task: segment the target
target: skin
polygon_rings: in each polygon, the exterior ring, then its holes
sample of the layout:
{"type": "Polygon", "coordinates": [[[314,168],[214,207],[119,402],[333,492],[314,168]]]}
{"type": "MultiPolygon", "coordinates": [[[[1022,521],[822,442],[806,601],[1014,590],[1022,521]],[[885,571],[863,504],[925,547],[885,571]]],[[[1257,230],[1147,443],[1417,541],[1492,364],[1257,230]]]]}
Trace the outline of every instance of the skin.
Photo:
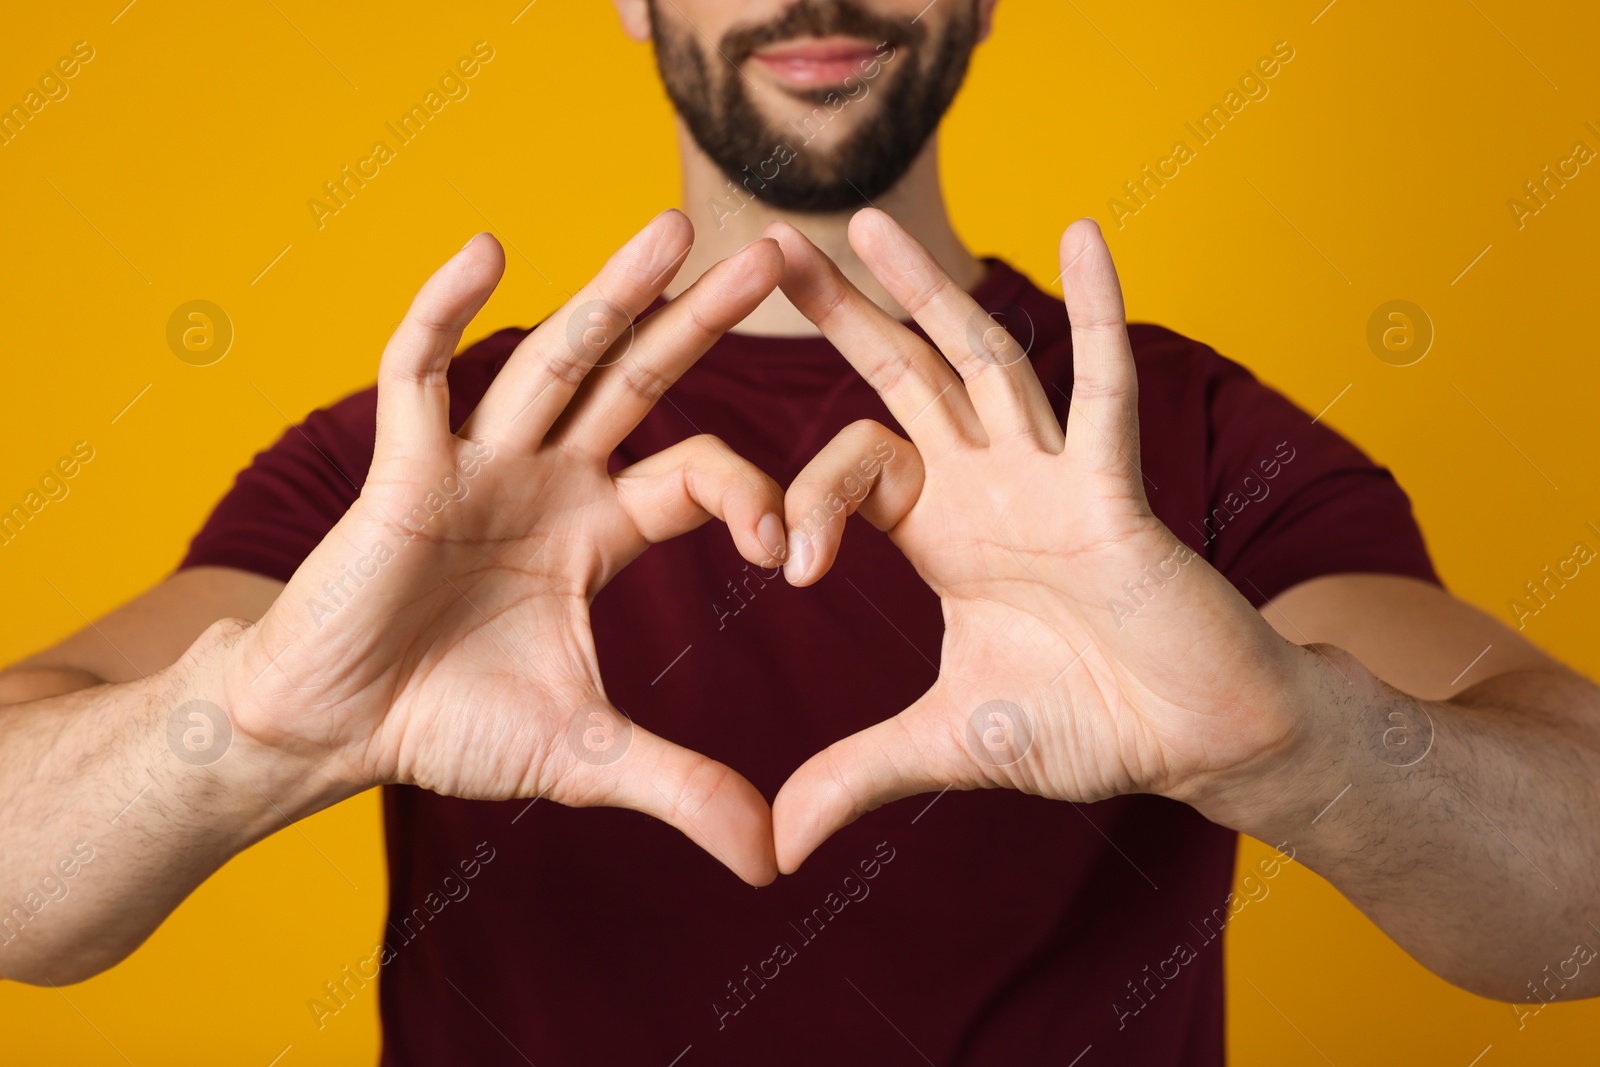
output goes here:
{"type": "MultiPolygon", "coordinates": [[[[82,838],[98,850],[75,882],[73,908],[44,909],[0,955],[0,975],[32,982],[78,981],[125,957],[206,876],[255,839],[376,783],[407,782],[457,795],[629,806],[667,820],[753,885],[794,869],[834,830],[893,798],[946,788],[1013,788],[1073,802],[1146,791],[1188,802],[1216,822],[1292,848],[1428,968],[1467,989],[1517,1001],[1590,938],[1599,888],[1596,688],[1479,611],[1422,582],[1371,575],[1332,575],[1299,585],[1258,612],[1201,559],[1189,559],[1125,627],[1105,607],[1125,579],[1175,558],[1178,539],[1152,515],[1138,473],[1137,382],[1115,270],[1101,233],[1087,219],[1067,227],[1061,256],[1076,359],[1071,408],[1063,430],[1028,363],[977,359],[964,338],[981,265],[958,241],[943,210],[931,146],[874,211],[788,218],[754,205],[720,230],[702,205],[722,179],[680,129],[686,213],[658,216],[575,300],[529,337],[458,435],[447,428],[443,367],[504,268],[498,244],[479,235],[427,282],[380,362],[377,456],[363,496],[288,584],[216,567],[185,572],[0,677],[0,843],[0,900],[20,900],[48,864],[82,838]],[[648,545],[719,517],[748,561],[782,560],[794,585],[821,580],[839,553],[844,517],[820,526],[808,519],[833,492],[891,537],[943,601],[946,625],[938,682],[914,705],[810,758],[768,805],[736,771],[628,726],[605,701],[587,625],[588,600],[648,545]],[[604,457],[719,333],[738,324],[745,333],[825,335],[881,395],[911,440],[870,421],[845,428],[785,491],[718,442],[698,438],[609,476],[604,457]],[[470,488],[318,627],[306,602],[442,478],[480,458],[470,488]],[[571,315],[596,295],[634,313],[660,290],[675,296],[619,360],[567,344],[571,315]],[[172,710],[197,698],[226,708],[235,732],[227,757],[202,768],[175,758],[165,732],[172,710]],[[862,493],[858,459],[883,442],[896,449],[862,493]],[[937,352],[900,324],[910,316],[925,328],[937,352]]],[[[780,3],[676,0],[669,8],[713,41],[738,20],[772,17],[780,3]]],[[[1600,968],[1585,968],[1540,999],[1600,994],[1600,968]]],[[[617,0],[625,30],[648,39],[648,5],[617,0]]],[[[911,17],[924,5],[878,0],[872,10],[911,17]]],[[[760,96],[774,118],[793,102],[774,90],[760,96]]]]}

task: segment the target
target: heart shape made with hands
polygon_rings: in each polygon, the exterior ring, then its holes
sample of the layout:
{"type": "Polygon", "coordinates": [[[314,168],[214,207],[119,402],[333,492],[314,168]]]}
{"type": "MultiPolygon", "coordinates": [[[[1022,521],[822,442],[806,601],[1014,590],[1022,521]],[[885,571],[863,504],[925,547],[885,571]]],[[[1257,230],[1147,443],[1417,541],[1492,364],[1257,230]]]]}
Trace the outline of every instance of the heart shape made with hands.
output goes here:
{"type": "Polygon", "coordinates": [[[242,683],[229,693],[239,732],[275,750],[318,754],[327,796],[398,782],[472,799],[548,798],[565,805],[630,807],[672,824],[752,885],[792,871],[834,831],[890,799],[950,788],[1008,787],[1075,802],[1138,791],[1174,794],[1281,742],[1293,724],[1261,712],[1287,648],[1227,581],[1191,553],[1151,514],[1139,471],[1136,375],[1115,268],[1097,226],[1085,219],[1068,227],[1060,248],[1074,355],[1074,385],[1064,431],[1021,347],[889,216],[869,208],[851,220],[849,241],[876,278],[939,347],[930,346],[864,296],[800,231],[780,222],[634,327],[688,257],[694,234],[684,215],[665,211],[624,245],[566,307],[522,338],[464,426],[450,431],[447,369],[464,330],[500,281],[505,255],[496,241],[476,236],[421,288],[380,361],[374,461],[360,495],[242,642],[242,683]],[[589,601],[645,548],[720,518],[748,562],[782,559],[791,584],[815,583],[835,561],[846,515],[857,510],[892,539],[941,599],[946,623],[938,681],[911,707],[814,755],[792,773],[772,805],[736,770],[637,727],[605,699],[589,623],[589,601]],[[663,394],[715,342],[779,287],[878,392],[910,440],[873,421],[850,425],[811,460],[788,490],[714,438],[694,437],[614,473],[607,461],[663,394]],[[1159,560],[1185,567],[1143,611],[1137,639],[1106,608],[1108,594],[1159,560]],[[880,444],[895,457],[844,497],[849,508],[818,528],[805,519],[880,444]],[[372,545],[358,596],[309,621],[302,610],[372,545]],[[407,526],[419,497],[466,475],[474,488],[429,508],[422,527],[407,526]]]}

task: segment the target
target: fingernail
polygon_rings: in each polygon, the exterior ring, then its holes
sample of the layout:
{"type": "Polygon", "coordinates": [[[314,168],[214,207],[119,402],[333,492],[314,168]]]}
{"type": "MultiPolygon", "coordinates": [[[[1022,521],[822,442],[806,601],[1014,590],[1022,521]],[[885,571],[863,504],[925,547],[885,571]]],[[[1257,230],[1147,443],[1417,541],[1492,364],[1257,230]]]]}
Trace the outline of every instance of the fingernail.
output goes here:
{"type": "Polygon", "coordinates": [[[782,520],[775,514],[769,512],[759,520],[757,530],[758,538],[769,553],[772,560],[781,561],[785,559],[787,554],[782,520]]]}
{"type": "Polygon", "coordinates": [[[809,539],[797,530],[790,533],[785,574],[786,578],[791,584],[804,580],[811,571],[814,560],[814,551],[809,539]]]}
{"type": "Polygon", "coordinates": [[[469,238],[467,242],[462,246],[462,250],[465,250],[475,240],[485,232],[488,231],[482,231],[469,238]]]}

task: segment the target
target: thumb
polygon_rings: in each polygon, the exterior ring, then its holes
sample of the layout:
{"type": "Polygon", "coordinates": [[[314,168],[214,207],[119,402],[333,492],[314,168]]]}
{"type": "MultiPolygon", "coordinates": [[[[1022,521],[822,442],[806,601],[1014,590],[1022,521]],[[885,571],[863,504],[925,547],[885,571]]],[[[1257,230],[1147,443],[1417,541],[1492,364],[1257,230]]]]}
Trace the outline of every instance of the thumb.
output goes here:
{"type": "Polygon", "coordinates": [[[949,788],[970,789],[989,784],[973,756],[967,721],[937,686],[901,713],[833,744],[809,759],[791,775],[774,800],[772,818],[779,871],[792,874],[821,843],[862,815],[896,799],[949,788]]]}
{"type": "Polygon", "coordinates": [[[766,885],[775,878],[770,812],[764,798],[747,779],[720,762],[671,742],[632,723],[628,716],[601,697],[582,704],[567,722],[565,742],[570,752],[568,804],[621,807],[641,812],[673,826],[751,885],[766,885]]]}

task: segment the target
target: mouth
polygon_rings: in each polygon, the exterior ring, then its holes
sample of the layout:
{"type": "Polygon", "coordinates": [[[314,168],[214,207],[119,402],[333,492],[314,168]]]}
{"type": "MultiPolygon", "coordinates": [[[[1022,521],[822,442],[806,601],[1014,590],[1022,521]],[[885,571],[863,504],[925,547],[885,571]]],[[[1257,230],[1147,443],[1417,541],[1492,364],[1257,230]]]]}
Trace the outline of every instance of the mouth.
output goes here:
{"type": "Polygon", "coordinates": [[[810,89],[841,84],[848,77],[861,75],[863,68],[880,59],[879,44],[856,38],[834,36],[791,41],[756,50],[750,58],[783,82],[793,87],[810,89]]]}

